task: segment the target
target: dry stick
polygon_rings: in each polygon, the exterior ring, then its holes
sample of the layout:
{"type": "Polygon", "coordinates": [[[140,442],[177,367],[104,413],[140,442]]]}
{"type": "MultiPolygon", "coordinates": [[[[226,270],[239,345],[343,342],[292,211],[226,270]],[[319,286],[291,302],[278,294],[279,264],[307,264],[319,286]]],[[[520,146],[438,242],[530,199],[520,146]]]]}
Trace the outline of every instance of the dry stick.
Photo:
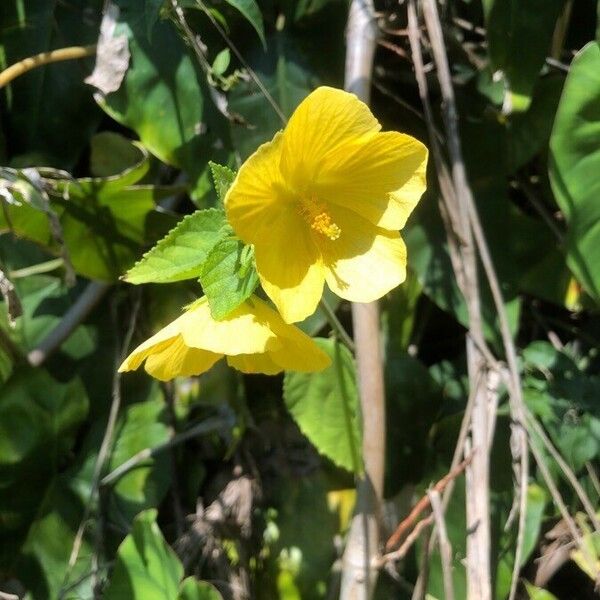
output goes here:
{"type": "MultiPolygon", "coordinates": [[[[395,531],[389,538],[386,544],[386,551],[391,551],[402,539],[410,528],[412,528],[420,514],[425,510],[430,507],[430,498],[427,493],[418,501],[405,519],[400,523],[395,531]]],[[[473,452],[468,457],[450,471],[441,479],[434,486],[431,491],[441,494],[451,482],[457,478],[466,468],[470,463],[473,457],[473,452]]]]}
{"type": "Polygon", "coordinates": [[[439,536],[440,552],[444,586],[445,600],[454,600],[454,592],[452,572],[452,551],[446,528],[444,513],[439,493],[435,490],[428,491],[428,493],[434,518],[439,536]]]}
{"type": "Polygon", "coordinates": [[[139,296],[130,318],[129,326],[115,365],[112,390],[112,401],[106,427],[92,475],[90,495],[81,521],[75,537],[67,568],[63,580],[59,594],[59,600],[63,599],[70,574],[77,560],[81,547],[86,527],[99,489],[100,477],[109,453],[121,403],[121,375],[118,371],[118,367],[125,356],[133,335],[141,300],[139,296]]]}
{"type": "Polygon", "coordinates": [[[102,298],[108,290],[111,285],[98,282],[91,282],[65,314],[55,329],[51,331],[48,335],[39,345],[28,354],[28,361],[33,366],[39,366],[45,362],[49,355],[59,347],[85,318],[102,298]]]}
{"type": "MultiPolygon", "coordinates": [[[[378,304],[374,302],[369,304],[352,304],[358,383],[363,423],[363,453],[364,472],[358,476],[356,509],[352,520],[342,561],[342,574],[340,598],[344,600],[367,600],[372,597],[378,573],[373,564],[379,552],[380,536],[379,516],[383,492],[385,441],[385,401],[378,304]]],[[[377,29],[372,0],[353,0],[350,5],[347,29],[347,48],[345,74],[345,88],[368,104],[370,96],[372,70],[377,34],[377,29]]]]}
{"type": "Polygon", "coordinates": [[[42,53],[24,59],[12,65],[0,73],[0,89],[4,87],[10,82],[21,75],[33,69],[44,65],[61,61],[84,58],[96,54],[96,45],[82,47],[69,47],[42,53]]]}
{"type": "Polygon", "coordinates": [[[423,529],[433,524],[434,522],[434,516],[431,514],[419,521],[415,526],[413,530],[409,533],[404,541],[397,550],[385,554],[379,559],[379,563],[383,564],[387,562],[400,560],[404,558],[421,533],[423,529]]]}
{"type": "MultiPolygon", "coordinates": [[[[452,177],[455,193],[458,201],[456,226],[466,243],[459,249],[463,264],[464,279],[463,294],[466,300],[469,317],[469,328],[474,339],[483,340],[475,251],[469,220],[469,206],[472,202],[472,193],[467,179],[458,129],[458,121],[455,99],[440,21],[435,0],[422,0],[423,10],[443,99],[443,114],[452,169],[452,177]]],[[[491,545],[489,514],[489,457],[487,452],[480,451],[468,471],[467,518],[471,532],[467,538],[467,570],[468,598],[491,599],[490,551],[491,545]]],[[[486,386],[480,383],[473,408],[471,434],[474,447],[487,449],[490,436],[486,386]]],[[[469,337],[467,343],[467,356],[469,376],[472,381],[478,372],[486,370],[486,359],[469,337]]]]}
{"type": "Polygon", "coordinates": [[[543,428],[534,417],[529,410],[526,409],[526,417],[535,432],[539,437],[546,448],[562,470],[570,484],[572,485],[581,502],[597,533],[600,533],[600,523],[590,499],[577,479],[573,471],[563,458],[545,432],[543,428]]]}
{"type": "Polygon", "coordinates": [[[572,516],[570,515],[562,497],[552,478],[543,456],[537,447],[535,443],[531,443],[530,448],[547,487],[559,511],[573,538],[579,547],[583,550],[584,548],[583,540],[578,528],[572,516]]]}
{"type": "Polygon", "coordinates": [[[509,600],[513,600],[516,594],[520,565],[524,542],[526,513],[527,507],[527,490],[529,471],[529,458],[526,425],[526,410],[522,394],[521,380],[518,366],[516,350],[511,333],[499,283],[475,205],[470,199],[469,210],[471,224],[481,259],[498,316],[501,334],[509,371],[509,390],[510,406],[513,422],[511,426],[511,450],[519,460],[519,517],[517,539],[509,600]]]}

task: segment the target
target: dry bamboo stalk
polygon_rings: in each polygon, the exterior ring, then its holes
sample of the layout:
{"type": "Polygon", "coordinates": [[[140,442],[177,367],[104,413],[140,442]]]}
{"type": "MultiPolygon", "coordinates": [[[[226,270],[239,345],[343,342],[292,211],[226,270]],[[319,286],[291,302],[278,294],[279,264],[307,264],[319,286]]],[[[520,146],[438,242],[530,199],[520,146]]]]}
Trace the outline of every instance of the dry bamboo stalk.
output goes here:
{"type": "MultiPolygon", "coordinates": [[[[380,341],[378,306],[376,302],[368,304],[353,304],[352,309],[359,393],[363,423],[363,446],[362,450],[364,469],[357,482],[357,504],[350,528],[342,562],[342,574],[340,598],[344,600],[369,600],[373,594],[378,572],[376,562],[380,549],[379,514],[383,491],[385,440],[385,406],[383,368],[380,341]]],[[[345,88],[355,94],[364,102],[369,103],[373,60],[377,35],[377,31],[372,0],[353,0],[350,6],[347,30],[347,46],[345,88]]]]}

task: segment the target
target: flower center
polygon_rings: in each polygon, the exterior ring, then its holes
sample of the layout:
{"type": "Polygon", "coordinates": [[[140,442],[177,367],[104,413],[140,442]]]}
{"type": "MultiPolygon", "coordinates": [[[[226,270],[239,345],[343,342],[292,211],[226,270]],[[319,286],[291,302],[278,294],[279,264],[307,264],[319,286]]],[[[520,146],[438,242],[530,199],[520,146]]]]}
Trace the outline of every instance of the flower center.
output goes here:
{"type": "Polygon", "coordinates": [[[318,201],[315,196],[300,199],[300,213],[313,230],[333,241],[337,240],[341,234],[341,228],[335,223],[334,223],[324,204],[318,201]]]}

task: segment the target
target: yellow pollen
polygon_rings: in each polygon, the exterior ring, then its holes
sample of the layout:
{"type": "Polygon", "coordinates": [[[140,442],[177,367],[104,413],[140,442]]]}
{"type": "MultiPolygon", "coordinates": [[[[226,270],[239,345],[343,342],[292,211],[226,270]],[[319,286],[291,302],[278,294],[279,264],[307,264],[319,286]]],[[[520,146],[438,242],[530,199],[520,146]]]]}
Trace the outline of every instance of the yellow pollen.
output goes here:
{"type": "Polygon", "coordinates": [[[334,222],[331,217],[325,209],[324,205],[318,201],[314,196],[308,199],[302,199],[300,211],[301,214],[313,230],[323,235],[333,241],[337,240],[341,234],[341,228],[334,222]]]}

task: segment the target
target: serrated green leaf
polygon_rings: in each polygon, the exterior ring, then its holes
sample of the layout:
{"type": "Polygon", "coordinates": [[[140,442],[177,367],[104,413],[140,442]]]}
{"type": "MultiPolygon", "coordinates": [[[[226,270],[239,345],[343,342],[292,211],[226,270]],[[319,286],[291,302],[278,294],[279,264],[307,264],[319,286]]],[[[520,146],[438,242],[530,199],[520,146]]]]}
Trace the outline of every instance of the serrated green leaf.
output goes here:
{"type": "Polygon", "coordinates": [[[336,341],[317,338],[314,342],[332,358],[332,365],[323,371],[311,374],[292,372],[287,372],[284,381],[284,401],[289,411],[301,430],[321,454],[327,457],[339,466],[356,473],[361,469],[360,462],[361,434],[359,424],[359,407],[354,362],[350,351],[336,341]]]}
{"type": "Polygon", "coordinates": [[[156,521],[157,510],[149,509],[139,514],[134,521],[132,531],[119,546],[114,571],[104,596],[105,600],[122,600],[126,598],[130,600],[177,600],[179,583],[183,573],[183,567],[177,556],[164,539],[156,521]]]}
{"type": "Polygon", "coordinates": [[[125,281],[134,284],[139,284],[151,282],[158,283],[168,283],[198,277],[202,271],[202,267],[210,251],[222,236],[225,223],[225,216],[222,210],[215,209],[208,209],[195,212],[187,216],[148,252],[142,258],[124,277],[125,281]]]}
{"type": "Polygon", "coordinates": [[[229,237],[218,242],[208,254],[200,275],[200,281],[210,306],[212,316],[218,320],[225,317],[252,294],[258,283],[258,277],[254,264],[254,253],[251,247],[245,245],[236,238],[229,237]]]}
{"type": "Polygon", "coordinates": [[[235,180],[236,174],[233,170],[226,166],[215,163],[210,160],[209,165],[213,179],[217,196],[220,202],[223,203],[227,192],[235,180]]]}
{"type": "Polygon", "coordinates": [[[266,48],[266,44],[263,19],[260,9],[255,0],[226,0],[227,3],[237,9],[250,23],[258,35],[264,48],[266,48]]]}

